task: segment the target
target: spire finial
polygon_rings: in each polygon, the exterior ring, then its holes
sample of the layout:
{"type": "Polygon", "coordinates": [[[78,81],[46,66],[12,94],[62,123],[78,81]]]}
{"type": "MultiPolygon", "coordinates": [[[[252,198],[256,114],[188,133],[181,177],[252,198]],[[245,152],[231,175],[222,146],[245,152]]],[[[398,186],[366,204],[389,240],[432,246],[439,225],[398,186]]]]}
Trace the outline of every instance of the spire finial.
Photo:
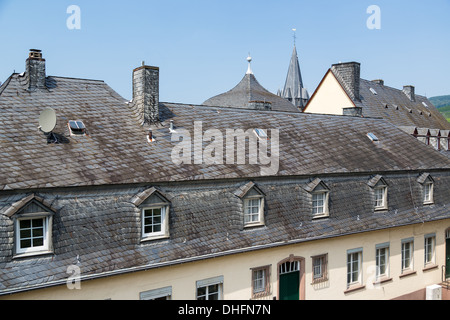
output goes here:
{"type": "Polygon", "coordinates": [[[253,74],[252,70],[251,69],[251,63],[252,59],[250,55],[250,52],[247,58],[248,64],[248,69],[246,74],[253,74]]]}
{"type": "Polygon", "coordinates": [[[294,46],[296,45],[296,28],[293,28],[292,30],[293,32],[294,46]]]}

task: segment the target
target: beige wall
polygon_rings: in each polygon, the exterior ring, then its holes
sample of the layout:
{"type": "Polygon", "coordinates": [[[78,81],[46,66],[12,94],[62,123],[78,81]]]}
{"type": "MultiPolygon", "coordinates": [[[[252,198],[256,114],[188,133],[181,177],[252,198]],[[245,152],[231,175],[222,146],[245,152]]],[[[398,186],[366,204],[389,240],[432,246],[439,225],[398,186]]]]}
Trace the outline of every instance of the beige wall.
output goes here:
{"type": "Polygon", "coordinates": [[[172,299],[181,300],[195,299],[196,289],[196,281],[218,276],[224,276],[223,290],[225,299],[247,300],[251,298],[251,268],[262,266],[271,265],[271,295],[264,299],[271,299],[278,295],[277,270],[277,263],[293,254],[305,258],[305,291],[306,299],[390,299],[422,289],[429,285],[439,283],[441,279],[441,268],[445,260],[445,231],[450,225],[450,219],[447,220],[360,234],[284,246],[205,260],[145,271],[81,282],[81,289],[69,290],[65,285],[16,295],[0,297],[3,299],[139,299],[139,292],[172,286],[172,299]],[[363,247],[363,282],[365,288],[346,294],[347,250],[359,247],[363,247]],[[375,244],[390,242],[390,276],[392,280],[376,287],[372,285],[374,275],[375,255],[375,244]],[[415,274],[401,278],[401,239],[414,237],[414,266],[415,274]],[[312,286],[312,256],[328,253],[329,271],[329,280],[312,286]],[[424,234],[436,233],[436,262],[438,268],[424,272],[424,234]]]}
{"type": "Polygon", "coordinates": [[[332,72],[328,72],[322,82],[316,90],[315,94],[313,95],[306,108],[305,112],[310,113],[326,114],[343,115],[343,108],[347,108],[354,107],[354,104],[345,92],[342,87],[334,76],[332,72]]]}

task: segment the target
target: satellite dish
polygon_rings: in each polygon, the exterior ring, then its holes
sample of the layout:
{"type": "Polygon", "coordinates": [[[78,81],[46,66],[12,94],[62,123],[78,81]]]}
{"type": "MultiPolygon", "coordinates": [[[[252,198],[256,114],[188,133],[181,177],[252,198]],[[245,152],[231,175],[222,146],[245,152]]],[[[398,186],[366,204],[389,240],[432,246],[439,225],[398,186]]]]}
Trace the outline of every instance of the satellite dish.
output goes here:
{"type": "Polygon", "coordinates": [[[56,125],[56,115],[55,111],[51,108],[47,107],[40,113],[39,122],[40,127],[43,132],[47,133],[52,132],[56,125]]]}

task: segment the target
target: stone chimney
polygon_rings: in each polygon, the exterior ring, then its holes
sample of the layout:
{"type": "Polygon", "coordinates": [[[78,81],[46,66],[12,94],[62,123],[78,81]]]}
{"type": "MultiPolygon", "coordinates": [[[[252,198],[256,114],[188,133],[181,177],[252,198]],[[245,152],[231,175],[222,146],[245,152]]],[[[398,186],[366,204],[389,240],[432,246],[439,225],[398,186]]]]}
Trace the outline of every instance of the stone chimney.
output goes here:
{"type": "Polygon", "coordinates": [[[34,49],[30,49],[29,56],[26,61],[26,73],[28,77],[29,81],[29,89],[44,88],[47,86],[45,85],[46,81],[45,60],[42,57],[41,50],[34,49]]]}
{"type": "Polygon", "coordinates": [[[351,99],[355,100],[360,101],[360,63],[354,62],[349,62],[345,63],[340,63],[332,65],[331,69],[340,82],[343,86],[349,95],[351,99]]]}
{"type": "Polygon", "coordinates": [[[143,124],[154,124],[159,122],[159,67],[147,66],[143,63],[142,66],[133,70],[133,98],[132,102],[141,119],[143,124]]]}
{"type": "Polygon", "coordinates": [[[415,102],[415,87],[410,85],[403,87],[403,91],[405,94],[410,100],[411,101],[415,102]]]}

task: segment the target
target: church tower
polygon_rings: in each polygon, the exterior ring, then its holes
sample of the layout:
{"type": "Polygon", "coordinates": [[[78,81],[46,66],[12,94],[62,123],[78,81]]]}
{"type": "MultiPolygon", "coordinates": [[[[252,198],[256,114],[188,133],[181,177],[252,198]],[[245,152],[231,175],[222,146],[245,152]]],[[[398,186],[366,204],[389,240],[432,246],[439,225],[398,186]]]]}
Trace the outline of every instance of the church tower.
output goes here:
{"type": "Polygon", "coordinates": [[[294,47],[285,83],[284,89],[278,93],[280,96],[286,99],[302,111],[306,105],[310,97],[308,91],[304,88],[301,74],[300,69],[296,47],[294,42],[294,47]]]}

